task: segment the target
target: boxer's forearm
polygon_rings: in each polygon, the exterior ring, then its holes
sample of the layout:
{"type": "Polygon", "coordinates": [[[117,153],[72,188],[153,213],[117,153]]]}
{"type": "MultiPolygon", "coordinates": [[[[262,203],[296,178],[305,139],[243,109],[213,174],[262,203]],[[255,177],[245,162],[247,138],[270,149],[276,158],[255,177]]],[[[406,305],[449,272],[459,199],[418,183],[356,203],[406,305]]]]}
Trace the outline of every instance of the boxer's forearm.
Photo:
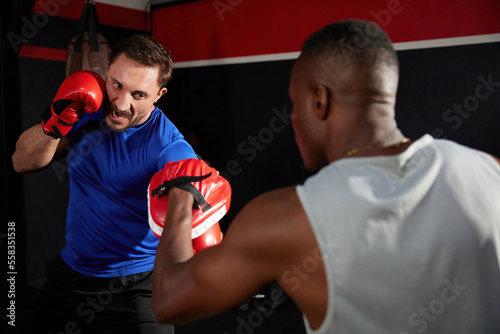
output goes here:
{"type": "Polygon", "coordinates": [[[193,256],[193,252],[191,236],[192,222],[193,197],[188,191],[176,188],[169,189],[169,200],[163,235],[162,236],[158,248],[157,255],[162,259],[161,263],[181,263],[186,261],[193,256]]]}
{"type": "Polygon", "coordinates": [[[193,251],[191,237],[192,213],[193,199],[192,195],[187,191],[174,188],[169,190],[169,199],[167,215],[163,232],[157,250],[153,278],[153,289],[152,304],[158,321],[163,322],[167,319],[171,319],[174,311],[179,305],[177,301],[179,295],[182,295],[182,290],[186,272],[178,268],[193,256],[193,251]]]}
{"type": "Polygon", "coordinates": [[[45,134],[40,124],[38,124],[28,129],[21,135],[16,144],[16,149],[12,157],[13,166],[16,172],[21,173],[35,171],[45,167],[51,162],[54,156],[60,140],[45,134]]]}

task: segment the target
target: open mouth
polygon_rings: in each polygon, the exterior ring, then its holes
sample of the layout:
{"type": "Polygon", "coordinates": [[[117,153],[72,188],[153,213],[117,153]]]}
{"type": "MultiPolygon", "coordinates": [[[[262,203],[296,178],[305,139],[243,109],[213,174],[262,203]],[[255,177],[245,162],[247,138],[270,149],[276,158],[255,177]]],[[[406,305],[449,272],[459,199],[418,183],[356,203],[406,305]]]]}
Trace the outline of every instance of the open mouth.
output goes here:
{"type": "Polygon", "coordinates": [[[129,116],[127,115],[129,114],[123,113],[119,113],[118,111],[114,110],[112,112],[113,117],[119,119],[124,119],[129,116]]]}

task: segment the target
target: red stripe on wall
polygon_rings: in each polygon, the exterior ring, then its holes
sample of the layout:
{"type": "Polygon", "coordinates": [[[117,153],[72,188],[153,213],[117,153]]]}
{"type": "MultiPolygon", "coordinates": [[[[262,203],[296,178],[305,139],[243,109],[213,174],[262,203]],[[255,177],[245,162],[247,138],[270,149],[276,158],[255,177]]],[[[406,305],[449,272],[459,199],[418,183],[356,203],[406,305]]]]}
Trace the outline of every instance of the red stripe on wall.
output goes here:
{"type": "Polygon", "coordinates": [[[67,50],[63,49],[57,49],[53,48],[41,47],[27,45],[23,45],[20,50],[19,57],[30,58],[40,59],[47,60],[59,61],[66,62],[67,50]]]}
{"type": "MultiPolygon", "coordinates": [[[[142,31],[149,31],[148,12],[134,9],[127,8],[96,2],[96,8],[100,23],[102,24],[142,31]]],[[[42,13],[52,16],[56,16],[78,20],[84,6],[85,0],[37,0],[34,6],[33,12],[42,13]]]]}
{"type": "Polygon", "coordinates": [[[356,18],[374,21],[384,28],[394,43],[497,33],[500,33],[500,1],[486,0],[471,1],[467,0],[370,0],[348,1],[316,0],[306,1],[298,0],[207,0],[154,10],[152,14],[154,37],[171,50],[173,60],[177,62],[291,52],[299,51],[304,40],[313,32],[325,25],[337,20],[356,18]]]}

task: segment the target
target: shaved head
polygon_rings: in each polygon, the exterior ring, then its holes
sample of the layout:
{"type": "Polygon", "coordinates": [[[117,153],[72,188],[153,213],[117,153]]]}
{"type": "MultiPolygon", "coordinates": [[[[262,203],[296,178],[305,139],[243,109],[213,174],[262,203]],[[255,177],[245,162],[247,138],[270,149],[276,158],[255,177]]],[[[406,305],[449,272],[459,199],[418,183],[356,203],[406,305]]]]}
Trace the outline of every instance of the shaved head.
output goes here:
{"type": "Polygon", "coordinates": [[[387,35],[379,26],[372,22],[351,19],[351,20],[336,22],[325,27],[316,32],[307,39],[303,45],[301,56],[303,58],[308,58],[320,56],[323,58],[335,59],[335,61],[342,63],[347,66],[353,66],[357,68],[381,68],[399,73],[399,66],[397,56],[390,40],[387,35]]]}
{"type": "Polygon", "coordinates": [[[289,92],[293,105],[292,119],[297,143],[307,169],[315,171],[330,162],[338,159],[353,148],[366,147],[374,148],[387,146],[401,139],[401,134],[395,122],[395,109],[399,72],[398,58],[390,40],[385,32],[375,23],[353,19],[333,23],[315,32],[305,41],[301,53],[292,70],[289,92]]]}
{"type": "Polygon", "coordinates": [[[351,19],[344,21],[336,22],[325,27],[312,34],[304,43],[297,65],[307,68],[311,80],[324,84],[336,92],[337,103],[343,100],[347,103],[366,104],[382,98],[388,102],[395,102],[399,72],[399,63],[396,53],[388,36],[379,26],[371,22],[351,19]]]}

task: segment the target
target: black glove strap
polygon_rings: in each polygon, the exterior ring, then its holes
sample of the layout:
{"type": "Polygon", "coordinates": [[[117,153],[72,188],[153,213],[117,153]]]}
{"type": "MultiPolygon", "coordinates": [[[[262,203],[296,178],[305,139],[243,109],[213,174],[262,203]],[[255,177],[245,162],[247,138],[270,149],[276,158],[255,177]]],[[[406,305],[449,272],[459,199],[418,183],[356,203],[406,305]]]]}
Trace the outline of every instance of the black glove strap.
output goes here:
{"type": "MultiPolygon", "coordinates": [[[[65,99],[60,99],[47,106],[44,110],[42,114],[42,119],[44,123],[47,123],[52,116],[52,108],[56,115],[60,116],[63,111],[71,104],[76,101],[65,99]]],[[[53,126],[51,130],[54,132],[46,132],[47,135],[57,138],[62,138],[63,136],[57,127],[53,126]]],[[[77,123],[71,123],[65,122],[59,119],[57,121],[62,124],[69,126],[72,126],[77,123]]]]}
{"type": "Polygon", "coordinates": [[[199,190],[190,183],[201,181],[207,178],[213,174],[211,173],[203,176],[183,176],[172,179],[164,182],[157,188],[152,190],[152,196],[156,197],[160,197],[167,193],[169,189],[174,187],[186,190],[190,192],[193,196],[195,201],[201,208],[205,212],[211,209],[211,207],[206,201],[206,200],[199,190]]]}
{"type": "Polygon", "coordinates": [[[67,99],[61,99],[52,103],[45,108],[42,114],[42,118],[46,123],[52,116],[52,112],[51,108],[53,109],[55,114],[59,116],[60,116],[63,111],[70,105],[75,101],[67,99]]]}

